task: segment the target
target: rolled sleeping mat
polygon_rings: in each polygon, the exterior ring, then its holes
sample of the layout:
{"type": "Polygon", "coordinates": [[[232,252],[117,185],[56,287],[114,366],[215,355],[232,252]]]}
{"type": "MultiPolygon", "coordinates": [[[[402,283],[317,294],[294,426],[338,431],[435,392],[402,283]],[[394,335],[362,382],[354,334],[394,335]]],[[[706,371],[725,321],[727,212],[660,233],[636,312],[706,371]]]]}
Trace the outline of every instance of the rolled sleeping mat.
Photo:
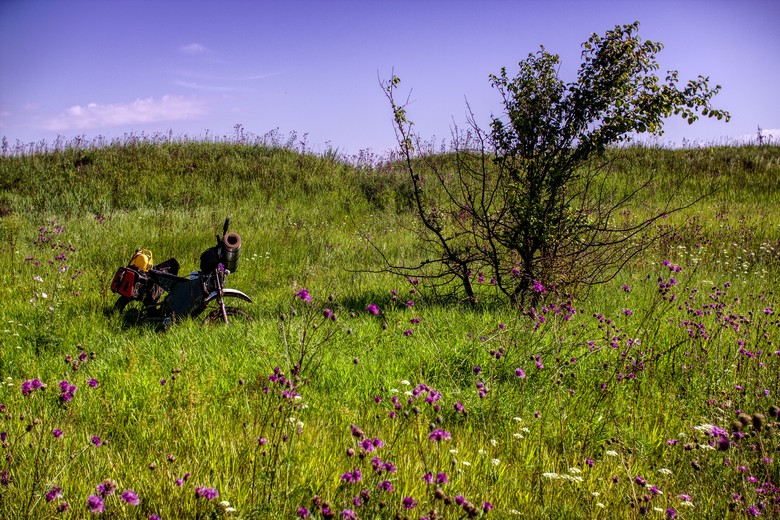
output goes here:
{"type": "Polygon", "coordinates": [[[241,242],[241,238],[239,234],[231,232],[224,235],[222,240],[223,244],[224,252],[225,269],[229,270],[232,273],[236,272],[238,265],[240,254],[241,242]]]}

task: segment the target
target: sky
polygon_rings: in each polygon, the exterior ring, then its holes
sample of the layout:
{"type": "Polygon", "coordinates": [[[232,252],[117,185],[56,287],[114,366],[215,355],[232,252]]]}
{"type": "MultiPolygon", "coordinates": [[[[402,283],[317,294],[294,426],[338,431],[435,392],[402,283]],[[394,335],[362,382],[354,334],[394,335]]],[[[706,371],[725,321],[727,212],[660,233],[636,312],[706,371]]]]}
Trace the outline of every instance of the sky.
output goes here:
{"type": "Polygon", "coordinates": [[[693,125],[670,119],[659,142],[672,147],[687,143],[722,144],[755,137],[758,127],[780,140],[780,0],[639,1],[411,0],[157,1],[0,0],[0,135],[11,144],[99,137],[110,139],[131,135],[170,134],[177,138],[202,139],[235,136],[237,127],[250,137],[275,132],[280,136],[297,135],[296,141],[315,153],[331,150],[350,156],[367,149],[381,155],[396,147],[391,110],[378,81],[394,74],[401,79],[400,94],[409,100],[408,114],[421,138],[435,142],[448,141],[453,127],[466,125],[467,102],[481,126],[501,110],[500,98],[488,78],[505,66],[511,75],[519,62],[542,46],[561,57],[560,77],[572,82],[580,63],[581,43],[618,25],[639,21],[641,38],[662,42],[665,47],[657,57],[662,71],[677,69],[683,82],[702,74],[723,87],[712,106],[731,111],[731,123],[703,119],[693,125]]]}

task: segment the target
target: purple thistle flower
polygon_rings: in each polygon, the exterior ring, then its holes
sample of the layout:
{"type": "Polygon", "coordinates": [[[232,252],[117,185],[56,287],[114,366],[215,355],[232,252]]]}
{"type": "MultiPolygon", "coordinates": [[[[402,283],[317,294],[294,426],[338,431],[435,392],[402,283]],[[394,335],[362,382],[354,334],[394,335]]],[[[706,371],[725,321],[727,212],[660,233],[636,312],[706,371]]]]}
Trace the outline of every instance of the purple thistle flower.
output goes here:
{"type": "Polygon", "coordinates": [[[690,501],[691,501],[691,496],[686,494],[681,494],[677,497],[681,500],[685,502],[690,501]]]}
{"type": "Polygon", "coordinates": [[[95,495],[89,495],[88,500],[87,498],[86,508],[88,512],[95,514],[101,513],[105,511],[105,506],[103,500],[99,497],[95,495]]]}
{"type": "Polygon", "coordinates": [[[542,283],[537,280],[533,280],[533,291],[537,293],[542,294],[546,292],[546,288],[545,287],[542,283]]]}
{"type": "Polygon", "coordinates": [[[384,471],[385,471],[392,474],[396,472],[397,470],[396,466],[393,463],[389,462],[385,462],[383,466],[384,471]]]}
{"type": "Polygon", "coordinates": [[[670,507],[666,509],[665,513],[667,517],[673,519],[677,518],[677,513],[675,509],[671,507],[670,507]]]}
{"type": "Polygon", "coordinates": [[[299,507],[297,510],[297,516],[300,518],[304,519],[309,518],[311,513],[310,512],[306,507],[299,507]]]}
{"type": "Polygon", "coordinates": [[[52,431],[52,435],[56,438],[60,438],[63,434],[62,430],[56,428],[52,431]]]}
{"type": "Polygon", "coordinates": [[[628,285],[623,285],[621,288],[622,290],[626,292],[630,292],[632,288],[628,285]]]}
{"type": "Polygon", "coordinates": [[[494,507],[490,502],[484,501],[482,505],[482,508],[485,513],[494,509],[494,507]]]}
{"type": "Polygon", "coordinates": [[[405,336],[411,336],[413,334],[413,330],[412,329],[408,329],[403,332],[404,337],[405,336]]]}
{"type": "Polygon", "coordinates": [[[647,482],[645,479],[640,476],[636,476],[634,480],[635,480],[636,484],[642,487],[646,486],[647,482]]]}
{"type": "Polygon", "coordinates": [[[50,502],[57,499],[63,498],[62,490],[58,485],[53,485],[51,489],[46,493],[45,498],[46,502],[50,502]]]}
{"type": "Polygon", "coordinates": [[[68,511],[69,511],[70,507],[69,503],[66,501],[62,501],[57,507],[57,512],[60,513],[64,513],[68,511]]]}
{"type": "Polygon", "coordinates": [[[435,442],[440,442],[443,440],[447,440],[451,439],[450,433],[442,429],[435,429],[429,434],[428,438],[435,442]]]}
{"type": "Polygon", "coordinates": [[[204,486],[196,487],[195,490],[196,496],[199,497],[204,498],[209,501],[216,498],[220,495],[217,490],[212,488],[208,488],[204,486]]]}
{"type": "Polygon", "coordinates": [[[100,437],[98,436],[92,436],[91,439],[92,445],[93,443],[96,447],[100,447],[102,443],[102,441],[100,437]]]}
{"type": "Polygon", "coordinates": [[[402,498],[402,505],[405,509],[410,510],[415,508],[418,504],[416,500],[409,496],[402,498]]]}
{"type": "Polygon", "coordinates": [[[155,514],[151,514],[148,518],[148,520],[161,520],[159,516],[155,514]]]}
{"type": "Polygon", "coordinates": [[[728,437],[728,432],[722,428],[713,425],[710,429],[708,433],[711,437],[728,437]]]}
{"type": "Polygon", "coordinates": [[[464,406],[459,402],[455,402],[453,405],[453,407],[455,411],[460,413],[464,412],[464,406]]]}
{"type": "Polygon", "coordinates": [[[59,387],[61,391],[60,400],[63,402],[68,402],[72,400],[78,388],[67,381],[64,380],[59,383],[59,387]]]}
{"type": "Polygon", "coordinates": [[[342,474],[341,477],[342,481],[349,483],[356,483],[362,481],[362,474],[359,468],[357,468],[352,471],[342,474]]]}
{"type": "Polygon", "coordinates": [[[386,480],[379,482],[378,487],[379,490],[389,492],[391,493],[394,492],[394,488],[392,484],[389,480],[386,480]]]}
{"type": "Polygon", "coordinates": [[[140,505],[140,500],[138,496],[135,492],[130,489],[123,492],[119,497],[126,503],[133,506],[137,506],[140,505]]]}
{"type": "Polygon", "coordinates": [[[482,368],[479,366],[474,366],[473,368],[473,372],[475,375],[479,375],[482,371],[482,368]]]}
{"type": "Polygon", "coordinates": [[[373,452],[376,448],[372,439],[365,439],[360,442],[360,447],[364,450],[369,453],[373,452]]]}
{"type": "Polygon", "coordinates": [[[325,308],[323,311],[323,317],[326,319],[333,319],[335,315],[333,311],[329,308],[325,308]]]}
{"type": "Polygon", "coordinates": [[[436,483],[439,484],[443,485],[448,483],[449,481],[447,475],[443,472],[438,472],[436,478],[436,483]]]}
{"type": "Polygon", "coordinates": [[[380,314],[380,310],[378,306],[376,304],[372,303],[368,305],[367,304],[366,311],[370,314],[374,315],[378,315],[380,314]]]}
{"type": "Polygon", "coordinates": [[[110,496],[116,491],[117,487],[116,482],[112,479],[107,479],[102,482],[96,486],[96,492],[103,498],[110,496]]]}
{"type": "Polygon", "coordinates": [[[433,482],[433,477],[432,473],[428,472],[422,476],[422,480],[427,484],[432,484],[433,482]]]}
{"type": "Polygon", "coordinates": [[[309,302],[311,301],[311,297],[307,289],[306,288],[302,288],[302,289],[296,292],[295,296],[299,298],[303,301],[305,302],[309,302]]]}
{"type": "Polygon", "coordinates": [[[28,396],[33,390],[32,386],[32,382],[28,380],[29,381],[24,381],[21,385],[21,391],[23,395],[24,396],[28,396]]]}
{"type": "Polygon", "coordinates": [[[523,379],[526,377],[526,373],[525,372],[522,368],[519,367],[515,369],[515,374],[517,378],[523,379]]]}
{"type": "Polygon", "coordinates": [[[353,510],[349,509],[344,509],[340,514],[341,518],[345,519],[346,520],[358,520],[358,516],[357,515],[353,510]]]}
{"type": "Polygon", "coordinates": [[[92,378],[88,380],[88,385],[93,388],[97,388],[99,385],[98,381],[96,379],[92,378]]]}

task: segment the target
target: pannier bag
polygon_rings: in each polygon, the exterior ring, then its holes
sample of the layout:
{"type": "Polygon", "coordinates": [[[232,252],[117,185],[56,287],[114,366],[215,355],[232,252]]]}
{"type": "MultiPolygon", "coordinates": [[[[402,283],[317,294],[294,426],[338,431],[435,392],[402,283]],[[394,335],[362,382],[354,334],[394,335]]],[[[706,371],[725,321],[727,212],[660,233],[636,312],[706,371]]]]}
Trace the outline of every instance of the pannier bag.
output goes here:
{"type": "Polygon", "coordinates": [[[129,298],[138,299],[142,289],[148,277],[136,268],[132,267],[120,267],[117,271],[111,283],[111,288],[112,292],[116,293],[129,298]]]}

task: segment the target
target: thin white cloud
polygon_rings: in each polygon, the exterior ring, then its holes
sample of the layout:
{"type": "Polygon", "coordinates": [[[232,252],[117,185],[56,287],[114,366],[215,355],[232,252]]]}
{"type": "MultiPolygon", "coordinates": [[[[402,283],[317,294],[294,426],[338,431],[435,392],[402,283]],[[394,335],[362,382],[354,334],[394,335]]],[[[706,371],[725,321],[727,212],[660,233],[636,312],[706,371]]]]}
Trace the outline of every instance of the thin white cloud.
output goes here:
{"type": "Polygon", "coordinates": [[[151,98],[139,99],[130,103],[108,104],[102,104],[91,103],[85,106],[77,105],[68,108],[65,112],[45,121],[42,127],[47,130],[54,131],[81,130],[117,126],[194,119],[203,115],[208,111],[201,100],[186,97],[166,95],[159,99],[151,98]]]}
{"type": "Polygon", "coordinates": [[[184,45],[179,47],[179,51],[186,54],[198,54],[207,52],[210,50],[205,46],[198,43],[189,43],[191,44],[184,45]]]}
{"type": "Polygon", "coordinates": [[[239,87],[223,86],[217,85],[208,85],[192,82],[178,80],[173,82],[178,86],[191,89],[198,90],[226,92],[249,91],[253,91],[254,89],[245,88],[239,87]]]}
{"type": "Polygon", "coordinates": [[[283,74],[279,71],[264,73],[260,73],[244,75],[223,75],[206,73],[189,70],[178,70],[174,73],[180,77],[201,81],[217,81],[240,82],[247,82],[261,80],[270,78],[283,74]]]}
{"type": "Polygon", "coordinates": [[[281,74],[281,72],[261,73],[241,76],[231,75],[223,75],[202,73],[189,70],[182,70],[175,73],[180,77],[172,82],[176,85],[187,89],[223,92],[251,92],[256,91],[256,87],[251,85],[255,82],[264,80],[281,74]]]}

